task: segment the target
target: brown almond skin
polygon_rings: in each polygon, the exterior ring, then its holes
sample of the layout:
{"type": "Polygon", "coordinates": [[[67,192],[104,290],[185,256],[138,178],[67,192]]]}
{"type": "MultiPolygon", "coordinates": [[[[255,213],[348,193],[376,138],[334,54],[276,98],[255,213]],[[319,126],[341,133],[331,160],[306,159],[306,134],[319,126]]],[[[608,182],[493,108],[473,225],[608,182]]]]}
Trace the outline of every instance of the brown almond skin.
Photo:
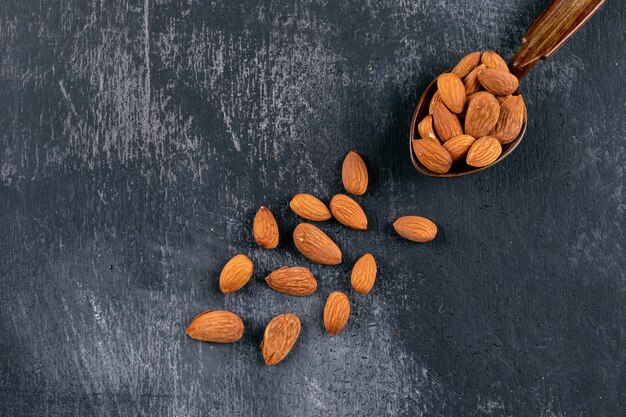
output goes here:
{"type": "Polygon", "coordinates": [[[498,120],[500,112],[500,106],[497,100],[492,94],[485,92],[480,92],[473,95],[469,103],[465,121],[465,134],[475,137],[481,137],[487,135],[495,126],[498,120]]]}
{"type": "Polygon", "coordinates": [[[317,281],[311,272],[307,268],[301,267],[289,267],[285,266],[277,269],[270,273],[265,279],[267,284],[274,290],[287,295],[304,297],[309,295],[316,291],[318,285],[317,281]]]}
{"type": "Polygon", "coordinates": [[[370,253],[366,253],[356,262],[352,270],[351,277],[351,287],[357,292],[364,295],[370,292],[375,282],[377,271],[377,267],[375,259],[370,253]]]}
{"type": "Polygon", "coordinates": [[[435,130],[439,139],[444,142],[455,136],[457,136],[463,133],[458,117],[453,113],[442,103],[438,103],[434,106],[433,117],[435,130]]]}
{"type": "Polygon", "coordinates": [[[301,328],[300,319],[293,314],[288,313],[278,315],[269,322],[265,329],[261,346],[261,351],[266,365],[271,366],[275,365],[282,361],[288,355],[300,334],[301,328]]]}
{"type": "Polygon", "coordinates": [[[437,77],[437,87],[443,102],[449,110],[455,113],[459,113],[463,111],[466,94],[464,85],[461,79],[456,75],[452,73],[443,73],[437,77]]]}
{"type": "Polygon", "coordinates": [[[500,69],[509,72],[509,69],[507,64],[504,60],[500,55],[493,51],[488,50],[482,54],[481,61],[486,67],[500,69]]]}
{"type": "Polygon", "coordinates": [[[452,164],[452,158],[446,149],[441,145],[430,140],[422,139],[417,140],[413,140],[412,144],[413,150],[420,163],[433,172],[438,173],[445,173],[449,171],[452,164]]]}
{"type": "Polygon", "coordinates": [[[330,294],[325,305],[323,321],[326,331],[330,336],[334,336],[340,332],[343,329],[349,318],[350,312],[350,302],[348,298],[344,293],[337,291],[330,294]]]}
{"type": "Polygon", "coordinates": [[[397,219],[393,224],[395,231],[404,238],[411,241],[423,243],[431,241],[436,237],[437,231],[437,226],[430,220],[426,218],[418,216],[404,216],[397,219]]]}
{"type": "Polygon", "coordinates": [[[461,78],[465,77],[467,75],[476,67],[480,64],[482,53],[480,52],[472,52],[461,59],[457,65],[453,68],[451,72],[461,78]]]}
{"type": "Polygon", "coordinates": [[[512,74],[499,68],[485,68],[479,72],[478,77],[479,82],[486,90],[495,95],[505,96],[513,94],[517,90],[519,83],[518,79],[512,74]]]}
{"type": "Polygon", "coordinates": [[[442,145],[447,150],[451,157],[454,162],[464,159],[471,146],[475,142],[475,138],[469,135],[459,135],[449,140],[442,145]]]}
{"type": "Polygon", "coordinates": [[[289,204],[291,209],[300,216],[308,220],[315,221],[325,221],[331,218],[332,216],[327,206],[319,199],[309,194],[300,193],[295,195],[291,200],[289,204]]]}
{"type": "Polygon", "coordinates": [[[342,165],[342,180],[344,187],[348,193],[355,195],[361,195],[366,192],[368,184],[368,172],[365,164],[360,155],[353,151],[350,151],[345,158],[342,165]]]}
{"type": "Polygon", "coordinates": [[[261,206],[254,217],[253,226],[253,233],[256,243],[263,248],[268,249],[273,249],[277,247],[279,242],[279,231],[277,223],[271,211],[266,207],[261,206]]]}
{"type": "Polygon", "coordinates": [[[490,165],[498,159],[502,151],[501,145],[497,138],[490,136],[485,136],[475,141],[468,152],[466,159],[467,164],[474,167],[482,167],[490,165]]]}
{"type": "Polygon", "coordinates": [[[500,104],[500,114],[499,119],[491,135],[497,138],[501,144],[507,144],[513,141],[520,133],[525,121],[526,110],[524,101],[522,96],[510,96],[500,104]]]}
{"type": "Polygon", "coordinates": [[[334,265],[342,263],[342,254],[340,248],[321,230],[315,226],[307,223],[301,223],[294,229],[293,236],[294,243],[297,249],[307,258],[316,263],[326,265],[334,265]]]}
{"type": "Polygon", "coordinates": [[[207,342],[220,343],[232,343],[241,339],[244,329],[244,325],[242,321],[236,314],[226,311],[215,311],[207,310],[194,318],[189,325],[186,331],[187,335],[194,339],[207,342]]]}
{"type": "Polygon", "coordinates": [[[418,125],[418,131],[422,139],[427,139],[435,141],[439,144],[439,141],[435,133],[433,125],[433,118],[431,114],[425,116],[422,120],[418,125]]]}
{"type": "Polygon", "coordinates": [[[464,79],[464,84],[466,95],[470,96],[469,95],[478,91],[481,86],[478,80],[478,75],[482,69],[487,68],[483,63],[472,70],[464,79]]]}
{"type": "Polygon", "coordinates": [[[253,273],[254,267],[252,262],[246,255],[238,254],[228,261],[223,268],[220,274],[219,282],[220,290],[225,294],[234,292],[242,288],[250,279],[253,273]]]}
{"type": "Polygon", "coordinates": [[[350,228],[358,230],[366,230],[368,225],[368,221],[365,213],[358,203],[347,195],[337,194],[332,199],[329,204],[332,215],[342,224],[350,228]]]}
{"type": "Polygon", "coordinates": [[[439,91],[436,91],[431,99],[431,101],[429,105],[429,114],[433,114],[434,112],[434,108],[437,103],[443,103],[439,91]]]}

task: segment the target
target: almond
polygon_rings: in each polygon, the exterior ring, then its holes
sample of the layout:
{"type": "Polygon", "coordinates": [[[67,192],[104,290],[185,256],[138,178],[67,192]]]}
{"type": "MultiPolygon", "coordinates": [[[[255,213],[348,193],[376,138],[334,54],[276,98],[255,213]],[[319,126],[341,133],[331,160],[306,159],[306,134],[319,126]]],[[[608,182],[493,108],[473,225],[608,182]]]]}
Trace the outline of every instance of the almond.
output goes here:
{"type": "Polygon", "coordinates": [[[279,242],[279,232],[277,223],[273,215],[269,209],[265,207],[260,207],[254,218],[253,225],[253,233],[256,243],[260,246],[267,249],[272,249],[276,248],[279,242]]]}
{"type": "Polygon", "coordinates": [[[426,218],[418,216],[404,216],[397,219],[393,224],[395,231],[401,236],[406,239],[417,242],[425,243],[433,240],[437,233],[437,226],[430,220],[426,218]]]}
{"type": "Polygon", "coordinates": [[[246,255],[238,254],[228,261],[221,271],[219,281],[220,290],[224,293],[231,293],[236,291],[243,287],[250,279],[253,273],[254,266],[251,260],[246,255]]]}
{"type": "Polygon", "coordinates": [[[321,200],[309,194],[305,194],[301,193],[294,196],[289,203],[291,209],[300,216],[308,220],[315,221],[324,221],[330,219],[332,216],[328,208],[321,200]]]}
{"type": "Polygon", "coordinates": [[[485,92],[479,92],[474,94],[469,102],[465,122],[465,133],[474,137],[481,137],[487,135],[494,127],[497,123],[500,111],[500,106],[497,100],[492,94],[485,92]]]}
{"type": "Polygon", "coordinates": [[[442,145],[447,150],[451,157],[453,162],[463,159],[467,153],[471,146],[475,142],[475,138],[469,135],[459,135],[449,140],[442,145]]]}
{"type": "Polygon", "coordinates": [[[501,144],[507,144],[513,141],[519,135],[525,120],[525,106],[523,98],[519,96],[511,96],[500,105],[500,116],[492,135],[498,139],[501,144]]]}
{"type": "Polygon", "coordinates": [[[422,120],[418,125],[418,131],[422,139],[427,139],[435,141],[439,144],[439,142],[434,131],[433,124],[433,118],[431,114],[425,116],[422,120]]]}
{"type": "Polygon", "coordinates": [[[466,96],[464,84],[459,77],[452,73],[443,73],[437,77],[437,87],[443,102],[449,110],[455,113],[458,113],[462,112],[466,96]]]}
{"type": "Polygon", "coordinates": [[[518,79],[512,74],[503,70],[495,68],[485,68],[478,73],[478,78],[481,85],[488,91],[496,95],[508,95],[512,94],[517,90],[519,83],[518,79]]]}
{"type": "Polygon", "coordinates": [[[374,258],[370,253],[366,253],[356,262],[352,270],[351,277],[351,285],[354,290],[361,294],[366,294],[370,292],[373,287],[376,278],[377,270],[377,266],[374,258]]]}
{"type": "Polygon", "coordinates": [[[344,225],[353,229],[362,230],[367,230],[368,221],[365,213],[359,204],[354,200],[346,195],[338,194],[333,197],[329,204],[331,212],[337,221],[344,225]]]}
{"type": "Polygon", "coordinates": [[[442,142],[444,142],[453,137],[464,133],[463,132],[458,117],[454,114],[442,103],[438,103],[434,105],[433,116],[434,126],[438,136],[442,142]]]}
{"type": "Polygon", "coordinates": [[[496,161],[502,151],[501,143],[493,136],[486,136],[476,140],[468,152],[466,159],[467,164],[474,167],[483,167],[491,164],[496,161]]]}
{"type": "Polygon", "coordinates": [[[482,52],[472,52],[461,59],[457,65],[453,68],[451,72],[461,78],[465,77],[467,75],[476,67],[480,64],[482,52]]]}
{"type": "Polygon", "coordinates": [[[434,106],[438,103],[443,103],[439,91],[436,91],[431,99],[431,101],[429,105],[429,114],[433,114],[434,110],[434,106]]]}
{"type": "Polygon", "coordinates": [[[194,318],[189,325],[186,332],[191,338],[202,341],[217,343],[232,343],[237,341],[243,336],[244,326],[242,320],[236,314],[226,311],[215,311],[207,310],[194,318]]]}
{"type": "Polygon", "coordinates": [[[472,70],[464,79],[464,85],[466,96],[476,92],[480,89],[480,83],[478,80],[478,75],[482,69],[487,68],[483,63],[472,70]]]}
{"type": "Polygon", "coordinates": [[[307,296],[313,293],[317,288],[317,281],[311,272],[307,268],[301,267],[289,267],[285,266],[275,270],[266,277],[266,283],[274,290],[288,295],[297,296],[307,296]]]}
{"type": "Polygon", "coordinates": [[[493,51],[486,51],[482,54],[481,61],[486,67],[500,69],[509,72],[508,66],[502,57],[493,51]]]}
{"type": "Polygon", "coordinates": [[[293,234],[294,244],[299,251],[306,257],[312,261],[320,264],[329,265],[333,265],[340,264],[342,260],[342,254],[340,248],[321,230],[315,226],[307,223],[302,223],[295,227],[293,234]]]}
{"type": "Polygon", "coordinates": [[[344,187],[348,193],[355,195],[361,195],[365,193],[368,185],[368,174],[366,166],[360,155],[355,152],[350,151],[346,156],[343,162],[342,169],[342,179],[344,187]]]}
{"type": "Polygon", "coordinates": [[[430,140],[422,139],[418,140],[413,140],[412,144],[414,152],[421,164],[431,171],[437,173],[444,173],[448,172],[452,164],[452,158],[446,149],[441,145],[430,140]]]}
{"type": "Polygon", "coordinates": [[[278,315],[269,322],[265,329],[261,346],[261,351],[266,365],[270,366],[278,364],[288,355],[300,334],[301,328],[300,319],[293,314],[288,313],[278,315]]]}
{"type": "Polygon", "coordinates": [[[330,294],[325,305],[323,318],[325,329],[330,336],[334,336],[340,332],[347,322],[350,314],[350,302],[348,298],[343,292],[335,291],[330,294]]]}

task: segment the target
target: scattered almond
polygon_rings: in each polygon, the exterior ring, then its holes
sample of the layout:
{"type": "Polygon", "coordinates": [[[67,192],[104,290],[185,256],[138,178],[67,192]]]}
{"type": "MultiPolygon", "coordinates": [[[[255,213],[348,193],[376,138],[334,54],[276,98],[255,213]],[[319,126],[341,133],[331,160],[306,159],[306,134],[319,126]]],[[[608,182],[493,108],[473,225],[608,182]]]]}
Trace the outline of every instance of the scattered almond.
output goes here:
{"type": "Polygon", "coordinates": [[[434,107],[433,114],[434,126],[438,136],[442,142],[444,142],[455,136],[463,134],[462,128],[457,116],[450,111],[443,103],[437,103],[434,107]]]}
{"type": "Polygon", "coordinates": [[[253,273],[254,266],[251,260],[246,255],[238,254],[228,261],[221,271],[219,281],[220,290],[224,293],[231,293],[236,291],[243,287],[250,279],[253,273]]]}
{"type": "Polygon", "coordinates": [[[509,72],[509,69],[507,64],[502,57],[493,51],[485,51],[482,55],[481,60],[482,64],[489,68],[495,68],[503,70],[509,72]]]}
{"type": "Polygon", "coordinates": [[[482,53],[480,52],[472,52],[461,59],[461,61],[453,68],[451,72],[461,78],[465,77],[467,75],[476,67],[480,64],[482,53]]]}
{"type": "Polygon", "coordinates": [[[289,204],[291,209],[300,216],[308,220],[315,221],[324,221],[330,219],[332,216],[327,206],[319,199],[309,194],[302,194],[296,194],[291,200],[289,204]]]}
{"type": "Polygon", "coordinates": [[[413,241],[423,243],[431,241],[434,239],[437,233],[437,226],[430,220],[426,218],[418,216],[404,216],[397,219],[393,224],[395,231],[404,238],[413,241]]]}
{"type": "Polygon", "coordinates": [[[301,267],[289,267],[285,266],[275,270],[266,277],[266,283],[274,290],[288,295],[297,296],[307,296],[313,293],[317,288],[317,281],[311,272],[307,268],[301,267]]]}
{"type": "Polygon", "coordinates": [[[486,136],[476,140],[468,152],[466,159],[467,164],[474,167],[483,167],[491,164],[496,161],[502,151],[501,143],[494,136],[486,136]]]}
{"type": "Polygon", "coordinates": [[[463,83],[459,77],[452,73],[442,73],[437,79],[437,88],[443,102],[449,110],[455,113],[460,113],[463,109],[466,95],[463,83]]]}
{"type": "Polygon", "coordinates": [[[236,314],[226,311],[214,311],[208,310],[196,316],[189,325],[186,332],[191,338],[202,341],[217,343],[232,343],[237,341],[243,336],[244,326],[242,320],[236,314]]]}
{"type": "Polygon", "coordinates": [[[368,221],[365,213],[359,204],[351,198],[342,194],[338,194],[333,197],[329,204],[332,215],[342,224],[353,229],[362,230],[367,230],[368,221]]]}
{"type": "Polygon", "coordinates": [[[447,150],[451,157],[453,162],[458,161],[464,159],[464,158],[472,144],[475,142],[475,138],[469,135],[459,135],[449,140],[442,145],[447,150]]]}
{"type": "Polygon", "coordinates": [[[501,103],[499,119],[492,134],[492,136],[496,137],[501,144],[507,144],[513,141],[520,133],[525,120],[525,115],[526,111],[524,102],[521,96],[511,96],[501,103]]]}
{"type": "Polygon", "coordinates": [[[256,243],[260,246],[267,249],[272,249],[276,248],[279,242],[279,232],[277,223],[273,215],[269,209],[265,207],[260,207],[254,218],[253,225],[253,233],[256,243]]]}
{"type": "Polygon", "coordinates": [[[261,346],[261,351],[266,365],[270,366],[278,364],[288,355],[300,334],[301,328],[301,324],[299,318],[293,314],[288,313],[278,315],[269,322],[265,329],[261,346]]]}
{"type": "Polygon", "coordinates": [[[517,90],[519,82],[515,76],[507,71],[501,69],[488,67],[480,71],[478,75],[478,79],[481,85],[488,91],[495,95],[508,95],[512,94],[517,90]]]}
{"type": "Polygon", "coordinates": [[[350,314],[350,302],[348,298],[343,292],[335,291],[329,295],[324,310],[324,315],[323,319],[325,328],[327,332],[330,336],[334,336],[340,332],[347,322],[350,314]]]}
{"type": "Polygon", "coordinates": [[[422,120],[418,125],[418,131],[422,139],[426,139],[433,140],[439,143],[439,142],[434,131],[433,122],[433,118],[431,114],[425,116],[422,120]]]}
{"type": "Polygon", "coordinates": [[[370,253],[366,253],[356,262],[352,270],[351,277],[351,285],[354,290],[361,294],[366,294],[370,292],[373,287],[376,278],[377,270],[377,266],[374,258],[370,253]]]}
{"type": "Polygon", "coordinates": [[[412,143],[414,152],[421,164],[423,165],[431,171],[437,173],[444,173],[448,172],[452,164],[452,160],[451,156],[443,146],[430,140],[422,139],[412,141],[412,143]]]}
{"type": "Polygon", "coordinates": [[[481,137],[487,135],[494,127],[497,123],[500,111],[500,106],[497,100],[492,94],[485,92],[478,92],[473,96],[469,102],[468,108],[465,120],[465,134],[475,137],[481,137]]]}
{"type": "Polygon", "coordinates": [[[295,227],[293,234],[293,238],[296,248],[307,258],[316,263],[326,265],[334,265],[342,263],[342,254],[340,248],[321,230],[315,226],[307,223],[302,223],[295,227]]]}
{"type": "Polygon", "coordinates": [[[355,195],[361,195],[365,193],[368,185],[368,174],[366,166],[360,155],[355,152],[351,151],[345,157],[342,167],[342,179],[344,187],[348,193],[355,195]]]}

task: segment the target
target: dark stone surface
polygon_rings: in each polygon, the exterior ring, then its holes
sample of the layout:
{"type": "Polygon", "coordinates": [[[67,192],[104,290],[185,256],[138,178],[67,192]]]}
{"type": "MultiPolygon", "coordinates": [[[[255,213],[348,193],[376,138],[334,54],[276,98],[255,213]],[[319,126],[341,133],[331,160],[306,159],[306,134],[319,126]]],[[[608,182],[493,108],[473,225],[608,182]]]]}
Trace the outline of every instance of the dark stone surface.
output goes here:
{"type": "Polygon", "coordinates": [[[492,48],[510,59],[525,29],[549,2],[529,0],[224,2],[148,0],[21,0],[0,3],[0,416],[384,416],[619,416],[626,407],[625,147],[626,107],[625,1],[611,1],[551,60],[540,64],[522,83],[530,118],[526,140],[506,162],[475,176],[451,181],[422,178],[410,165],[406,143],[411,112],[423,86],[470,50],[492,48]],[[310,192],[326,200],[341,190],[339,168],[343,155],[352,148],[363,155],[370,169],[371,188],[360,200],[370,217],[370,231],[354,232],[331,222],[321,226],[344,248],[345,263],[338,267],[314,266],[295,252],[289,233],[298,220],[286,205],[295,192],[310,192]],[[240,314],[247,326],[243,340],[234,345],[206,345],[184,336],[189,319],[204,309],[227,309],[240,314]],[[264,367],[258,347],[264,326],[273,315],[289,311],[301,316],[304,330],[291,355],[277,367],[264,367]],[[310,266],[320,281],[319,292],[306,299],[287,298],[270,290],[262,281],[267,272],[285,264],[310,266]],[[228,257],[244,251],[256,262],[256,277],[241,292],[225,296],[218,292],[217,275],[228,257]],[[347,290],[354,306],[349,325],[337,338],[326,337],[320,322],[324,299],[333,290],[347,290]],[[420,245],[400,240],[389,226],[395,217],[408,214],[430,216],[441,228],[433,244],[420,245]],[[268,205],[280,221],[283,241],[276,251],[259,250],[250,235],[251,218],[259,205],[268,205]],[[372,294],[361,297],[349,290],[348,275],[354,260],[370,250],[379,262],[379,278],[372,294]]]}

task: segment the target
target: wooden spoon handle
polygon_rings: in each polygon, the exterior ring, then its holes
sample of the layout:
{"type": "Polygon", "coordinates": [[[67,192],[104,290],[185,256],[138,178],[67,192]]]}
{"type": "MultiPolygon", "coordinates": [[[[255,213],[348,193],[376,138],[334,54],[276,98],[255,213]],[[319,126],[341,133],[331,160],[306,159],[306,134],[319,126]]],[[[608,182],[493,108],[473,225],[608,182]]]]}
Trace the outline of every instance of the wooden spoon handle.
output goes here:
{"type": "Polygon", "coordinates": [[[520,47],[509,64],[512,73],[520,79],[526,75],[540,59],[547,59],[567,41],[577,30],[581,28],[592,15],[598,10],[605,0],[554,0],[542,13],[525,34],[520,47]]]}

